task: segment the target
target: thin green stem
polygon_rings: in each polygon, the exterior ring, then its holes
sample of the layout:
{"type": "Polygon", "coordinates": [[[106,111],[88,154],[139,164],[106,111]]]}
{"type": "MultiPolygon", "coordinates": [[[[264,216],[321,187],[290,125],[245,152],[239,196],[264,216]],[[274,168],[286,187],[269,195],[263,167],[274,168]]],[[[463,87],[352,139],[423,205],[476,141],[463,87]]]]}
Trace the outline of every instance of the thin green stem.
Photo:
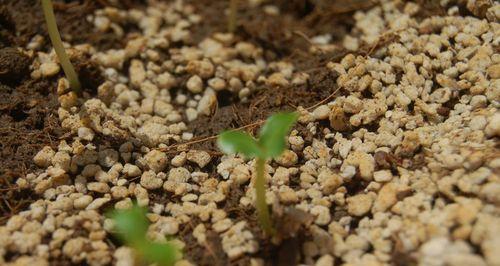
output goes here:
{"type": "Polygon", "coordinates": [[[78,77],[63,46],[63,44],[58,30],[56,21],[51,0],[41,0],[43,10],[47,25],[49,36],[62,67],[65,74],[69,82],[72,89],[76,92],[80,92],[81,86],[78,77]]]}
{"type": "Polygon", "coordinates": [[[274,235],[274,230],[272,226],[271,220],[266,201],[266,197],[265,174],[265,159],[261,158],[256,158],[256,170],[257,174],[256,179],[254,184],[256,192],[256,207],[258,214],[258,218],[261,225],[265,233],[269,235],[274,235]]]}
{"type": "Polygon", "coordinates": [[[237,13],[237,8],[238,0],[230,0],[229,14],[228,23],[228,32],[232,33],[235,31],[236,27],[237,13]]]}

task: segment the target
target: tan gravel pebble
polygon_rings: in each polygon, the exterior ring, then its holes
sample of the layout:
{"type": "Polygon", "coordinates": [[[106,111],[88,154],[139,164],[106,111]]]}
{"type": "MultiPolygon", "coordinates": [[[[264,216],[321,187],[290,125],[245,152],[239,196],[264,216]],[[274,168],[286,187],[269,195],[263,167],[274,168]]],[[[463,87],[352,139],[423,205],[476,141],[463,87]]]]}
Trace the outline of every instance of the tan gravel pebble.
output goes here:
{"type": "Polygon", "coordinates": [[[391,181],[393,177],[392,173],[388,170],[380,170],[382,171],[378,171],[374,172],[374,173],[373,177],[376,182],[387,182],[391,181]]]}
{"type": "Polygon", "coordinates": [[[393,206],[397,201],[398,185],[394,183],[389,183],[385,185],[384,185],[379,192],[377,197],[373,205],[372,211],[374,212],[385,211],[389,208],[393,206]]]}
{"type": "Polygon", "coordinates": [[[166,154],[160,151],[156,150],[152,150],[144,156],[145,163],[149,169],[150,169],[156,172],[160,172],[166,167],[168,162],[166,154]]]}
{"type": "Polygon", "coordinates": [[[319,225],[325,225],[329,223],[331,219],[330,212],[328,208],[324,206],[318,205],[313,207],[312,206],[311,213],[312,215],[316,216],[316,218],[315,223],[319,225]]]}
{"type": "Polygon", "coordinates": [[[211,161],[211,157],[209,153],[205,151],[202,151],[190,150],[186,155],[187,160],[196,163],[201,168],[205,167],[211,161]]]}
{"type": "Polygon", "coordinates": [[[254,237],[250,231],[244,229],[247,222],[241,221],[231,227],[228,231],[223,234],[222,241],[222,247],[225,252],[230,259],[235,259],[241,256],[246,253],[250,253],[251,254],[256,252],[258,248],[258,243],[254,239],[254,237]]]}
{"type": "Polygon", "coordinates": [[[371,208],[374,200],[372,195],[370,194],[360,194],[347,198],[348,213],[354,216],[362,216],[370,211],[371,208]]]}
{"type": "Polygon", "coordinates": [[[35,155],[34,160],[35,164],[36,164],[41,167],[47,167],[51,165],[51,161],[55,154],[55,152],[51,147],[47,146],[46,146],[35,155]]]}
{"type": "Polygon", "coordinates": [[[60,70],[60,65],[54,62],[45,62],[47,63],[43,63],[40,67],[40,69],[42,76],[46,77],[50,77],[56,75],[60,70]]]}
{"type": "Polygon", "coordinates": [[[156,189],[161,188],[163,184],[163,180],[157,177],[156,173],[153,171],[147,171],[142,174],[140,181],[141,186],[145,187],[144,188],[153,190],[156,189]]]}
{"type": "Polygon", "coordinates": [[[329,107],[325,105],[322,105],[313,110],[313,116],[315,120],[323,120],[328,118],[329,117],[330,109],[329,107]]]}

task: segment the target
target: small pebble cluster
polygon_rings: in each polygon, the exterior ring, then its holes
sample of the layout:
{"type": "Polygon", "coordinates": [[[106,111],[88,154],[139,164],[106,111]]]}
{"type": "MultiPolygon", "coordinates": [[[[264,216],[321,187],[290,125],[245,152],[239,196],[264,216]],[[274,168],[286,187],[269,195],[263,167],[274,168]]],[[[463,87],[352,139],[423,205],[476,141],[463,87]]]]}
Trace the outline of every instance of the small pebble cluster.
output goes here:
{"type": "MultiPolygon", "coordinates": [[[[458,7],[447,1],[448,15],[417,19],[421,7],[414,3],[385,0],[368,10],[355,12],[356,25],[343,41],[344,48],[354,51],[337,62],[329,62],[325,67],[338,75],[336,82],[344,94],[312,110],[298,106],[299,121],[315,138],[309,142],[295,129],[288,138],[288,149],[266,166],[268,203],[275,206],[290,206],[312,215],[313,223],[305,229],[306,240],[301,245],[301,255],[306,265],[328,266],[339,260],[344,265],[384,265],[415,263],[422,265],[500,265],[500,154],[498,148],[500,133],[500,23],[500,4],[491,4],[482,11],[471,8],[472,16],[460,16],[458,7]],[[389,33],[398,37],[364,56],[355,53],[362,45],[375,46],[389,33]]],[[[190,234],[202,248],[209,244],[208,232],[215,232],[230,262],[249,256],[251,265],[265,265],[257,254],[260,247],[258,239],[245,217],[230,217],[222,205],[236,188],[243,190],[237,202],[241,208],[254,208],[254,190],[251,184],[254,174],[254,161],[231,155],[219,156],[203,150],[194,150],[185,145],[169,151],[172,144],[182,144],[196,137],[187,127],[199,117],[212,115],[217,107],[219,91],[227,91],[241,101],[247,101],[256,89],[293,86],[305,83],[308,75],[294,71],[294,65],[285,61],[267,62],[263,56],[264,49],[226,33],[215,33],[194,46],[189,45],[193,28],[204,21],[191,6],[181,1],[160,4],[153,0],[147,9],[120,10],[108,7],[88,17],[99,33],[113,33],[128,40],[124,48],[101,51],[87,44],[67,46],[70,56],[89,55],[98,63],[105,77],[95,98],[83,99],[70,90],[65,78],[58,80],[57,91],[61,106],[58,112],[61,125],[71,133],[69,140],[60,141],[57,150],[45,146],[33,159],[44,170],[16,180],[20,188],[32,190],[41,197],[26,210],[10,218],[5,226],[0,226],[0,265],[49,265],[49,261],[61,260],[92,265],[134,265],[134,254],[128,247],[116,247],[109,241],[114,222],[105,216],[105,210],[130,208],[134,202],[148,208],[149,228],[148,237],[161,243],[173,238],[180,248],[187,246],[179,236],[181,228],[192,227],[190,234]],[[134,25],[138,30],[132,33],[124,32],[125,25],[134,25]],[[215,174],[207,170],[213,163],[215,174]]],[[[26,48],[33,58],[32,78],[57,76],[60,70],[55,53],[37,51],[44,40],[38,35],[26,48]]],[[[196,261],[184,259],[175,265],[196,265],[196,261]]]]}

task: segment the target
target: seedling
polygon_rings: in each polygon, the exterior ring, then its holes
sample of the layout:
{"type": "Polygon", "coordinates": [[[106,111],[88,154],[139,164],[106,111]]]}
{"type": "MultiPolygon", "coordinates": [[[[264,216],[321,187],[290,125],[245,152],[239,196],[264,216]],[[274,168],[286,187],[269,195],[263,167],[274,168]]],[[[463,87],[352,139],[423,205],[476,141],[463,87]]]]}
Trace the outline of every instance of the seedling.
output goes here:
{"type": "Polygon", "coordinates": [[[172,244],[161,244],[152,242],[146,238],[149,223],[147,219],[145,209],[135,206],[128,210],[120,211],[116,211],[110,215],[115,223],[118,238],[136,251],[140,258],[151,263],[155,263],[161,266],[173,266],[176,260],[180,259],[181,255],[180,251],[172,244]]]}
{"type": "Polygon", "coordinates": [[[218,142],[220,149],[226,153],[240,153],[249,158],[256,158],[256,178],[254,183],[254,187],[256,192],[256,206],[259,221],[264,231],[270,235],[274,235],[274,230],[271,221],[266,201],[265,178],[265,163],[267,159],[274,158],[282,154],[286,146],[285,137],[299,116],[295,113],[278,113],[268,118],[266,122],[261,129],[259,133],[259,139],[257,140],[245,132],[239,131],[226,131],[219,135],[218,142]]]}
{"type": "Polygon", "coordinates": [[[74,68],[65,50],[58,30],[56,21],[51,0],[41,0],[43,10],[45,18],[47,25],[49,36],[55,51],[58,57],[64,72],[69,82],[72,89],[76,92],[80,92],[81,86],[78,77],[74,68]]]}
{"type": "Polygon", "coordinates": [[[234,32],[236,28],[237,12],[237,8],[238,0],[230,0],[229,7],[228,27],[228,32],[232,33],[234,32]]]}

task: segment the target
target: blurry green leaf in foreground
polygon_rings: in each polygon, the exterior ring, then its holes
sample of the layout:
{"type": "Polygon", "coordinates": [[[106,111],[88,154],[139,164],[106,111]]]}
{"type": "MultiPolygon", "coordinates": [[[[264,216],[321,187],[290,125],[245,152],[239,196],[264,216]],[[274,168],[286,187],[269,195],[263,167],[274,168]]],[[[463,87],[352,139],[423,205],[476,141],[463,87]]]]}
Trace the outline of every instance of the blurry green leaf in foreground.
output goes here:
{"type": "Polygon", "coordinates": [[[277,113],[268,118],[266,122],[262,128],[260,132],[259,144],[265,150],[267,157],[271,157],[270,158],[279,156],[285,148],[286,142],[285,138],[288,133],[298,118],[298,113],[277,113]]]}
{"type": "Polygon", "coordinates": [[[182,257],[179,249],[172,244],[168,243],[155,243],[148,240],[146,236],[149,224],[146,214],[146,210],[137,206],[127,210],[114,211],[111,216],[115,223],[118,237],[127,245],[135,249],[139,256],[146,261],[154,263],[163,266],[172,266],[176,261],[182,257]]]}
{"type": "Polygon", "coordinates": [[[117,211],[111,216],[115,222],[116,229],[118,233],[119,238],[123,241],[129,244],[142,242],[145,238],[148,228],[149,223],[146,217],[146,211],[142,208],[135,206],[128,210],[121,211],[117,211]]]}
{"type": "Polygon", "coordinates": [[[231,154],[234,153],[240,153],[249,158],[260,157],[263,155],[260,148],[254,138],[248,134],[244,132],[240,131],[228,131],[221,133],[218,139],[218,144],[220,148],[223,152],[231,154]]]}
{"type": "Polygon", "coordinates": [[[177,247],[172,244],[168,243],[164,244],[156,243],[149,243],[145,245],[141,251],[142,256],[149,261],[155,262],[162,266],[169,266],[174,264],[177,260],[181,258],[181,254],[177,247]]]}

